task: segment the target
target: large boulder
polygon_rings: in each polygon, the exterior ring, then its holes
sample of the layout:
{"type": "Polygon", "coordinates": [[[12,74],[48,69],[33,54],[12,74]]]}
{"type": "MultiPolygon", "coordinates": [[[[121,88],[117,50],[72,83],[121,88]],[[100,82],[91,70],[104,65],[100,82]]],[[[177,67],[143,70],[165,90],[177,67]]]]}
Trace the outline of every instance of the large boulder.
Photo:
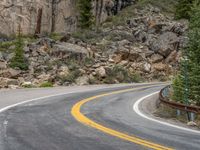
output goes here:
{"type": "Polygon", "coordinates": [[[157,54],[153,54],[150,58],[150,60],[152,63],[156,63],[160,62],[164,59],[162,55],[157,54]]]}
{"type": "Polygon", "coordinates": [[[156,52],[165,57],[167,57],[172,51],[177,50],[178,50],[180,41],[179,37],[174,33],[172,32],[166,32],[162,34],[161,34],[156,41],[155,39],[151,42],[150,49],[156,52]]]}
{"type": "Polygon", "coordinates": [[[76,79],[76,84],[79,85],[87,85],[89,81],[89,77],[85,75],[86,76],[82,76],[76,79]]]}
{"type": "Polygon", "coordinates": [[[19,84],[18,80],[14,79],[6,78],[0,77],[0,88],[7,88],[11,85],[13,85],[18,86],[19,84]]]}
{"type": "Polygon", "coordinates": [[[88,56],[89,55],[88,50],[84,47],[79,46],[74,44],[68,43],[63,43],[65,42],[61,43],[62,42],[55,44],[54,43],[52,50],[53,48],[52,54],[57,55],[61,55],[63,56],[69,54],[67,55],[71,55],[71,54],[76,57],[79,58],[84,58],[88,56]]]}
{"type": "Polygon", "coordinates": [[[20,76],[21,72],[20,70],[16,70],[11,68],[7,68],[9,69],[0,70],[0,75],[1,77],[12,78],[16,78],[20,76]]]}

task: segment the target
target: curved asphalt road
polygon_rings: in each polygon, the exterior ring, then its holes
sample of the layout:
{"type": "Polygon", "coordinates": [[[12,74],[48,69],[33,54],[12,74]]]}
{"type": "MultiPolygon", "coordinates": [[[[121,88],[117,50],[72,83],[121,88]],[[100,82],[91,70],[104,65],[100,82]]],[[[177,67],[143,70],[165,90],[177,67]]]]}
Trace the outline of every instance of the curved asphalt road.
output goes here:
{"type": "Polygon", "coordinates": [[[128,91],[121,93],[104,96],[88,102],[81,106],[81,113],[93,121],[107,128],[132,136],[136,137],[170,148],[180,150],[200,150],[200,135],[177,129],[153,122],[140,117],[133,110],[133,105],[139,98],[157,91],[161,89],[164,85],[160,85],[149,87],[144,87],[144,85],[136,84],[132,85],[103,86],[90,86],[65,88],[22,90],[0,91],[0,109],[9,105],[22,101],[44,96],[57,94],[68,93],[68,94],[46,98],[14,107],[6,111],[0,112],[0,150],[142,150],[151,149],[141,144],[137,144],[108,134],[94,128],[89,125],[85,125],[79,122],[72,116],[71,111],[73,106],[82,100],[96,95],[103,94],[119,90],[138,88],[132,91],[128,91]]]}

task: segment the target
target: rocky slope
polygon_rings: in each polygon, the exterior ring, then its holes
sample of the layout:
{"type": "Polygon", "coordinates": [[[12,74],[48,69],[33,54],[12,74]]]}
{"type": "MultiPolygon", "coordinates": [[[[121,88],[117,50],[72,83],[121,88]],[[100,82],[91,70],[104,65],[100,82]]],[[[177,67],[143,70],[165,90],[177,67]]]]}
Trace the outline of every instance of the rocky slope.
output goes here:
{"type": "Polygon", "coordinates": [[[108,21],[103,24],[104,27],[97,33],[93,31],[70,35],[68,34],[59,40],[55,40],[48,38],[44,38],[38,39],[34,42],[24,42],[27,44],[24,46],[25,56],[28,59],[29,69],[25,71],[9,68],[10,61],[13,56],[13,50],[15,46],[9,46],[7,51],[0,51],[0,88],[7,88],[5,87],[16,88],[22,86],[26,87],[39,86],[45,83],[51,83],[55,86],[76,84],[81,85],[88,84],[111,83],[129,82],[150,81],[163,81],[168,80],[170,76],[176,72],[178,68],[178,63],[180,60],[180,49],[183,48],[188,39],[185,35],[187,28],[187,22],[178,22],[163,14],[161,12],[158,8],[149,5],[141,9],[135,8],[133,17],[126,19],[123,25],[112,25],[110,26],[108,21]]]}

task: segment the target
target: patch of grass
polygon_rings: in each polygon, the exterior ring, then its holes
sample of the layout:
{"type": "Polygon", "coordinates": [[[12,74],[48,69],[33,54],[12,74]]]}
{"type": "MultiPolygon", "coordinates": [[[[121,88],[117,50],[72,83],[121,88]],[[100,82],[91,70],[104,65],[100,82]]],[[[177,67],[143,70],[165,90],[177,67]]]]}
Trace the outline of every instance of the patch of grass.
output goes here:
{"type": "Polygon", "coordinates": [[[49,36],[50,38],[56,41],[60,40],[63,36],[61,34],[55,33],[51,33],[49,36]]]}
{"type": "Polygon", "coordinates": [[[21,86],[24,88],[35,88],[35,86],[30,84],[26,85],[21,86]]]}
{"type": "Polygon", "coordinates": [[[94,63],[94,59],[92,58],[86,57],[83,61],[82,65],[83,64],[85,66],[93,65],[94,63]]]}
{"type": "Polygon", "coordinates": [[[89,43],[96,43],[100,41],[104,36],[100,30],[96,31],[91,29],[92,30],[80,30],[76,32],[73,33],[72,36],[73,37],[77,39],[81,39],[79,40],[89,43]]]}
{"type": "Polygon", "coordinates": [[[7,51],[9,48],[10,47],[16,44],[16,41],[8,41],[4,42],[0,42],[0,51],[7,51]]]}
{"type": "Polygon", "coordinates": [[[156,0],[139,0],[138,5],[137,3],[137,7],[144,7],[149,4],[151,4],[151,5],[156,7],[160,9],[162,13],[175,13],[177,3],[179,3],[175,0],[158,0],[160,1],[156,0]]]}
{"type": "Polygon", "coordinates": [[[48,87],[53,87],[53,83],[49,82],[45,82],[41,84],[40,87],[45,87],[43,88],[48,87]]]}

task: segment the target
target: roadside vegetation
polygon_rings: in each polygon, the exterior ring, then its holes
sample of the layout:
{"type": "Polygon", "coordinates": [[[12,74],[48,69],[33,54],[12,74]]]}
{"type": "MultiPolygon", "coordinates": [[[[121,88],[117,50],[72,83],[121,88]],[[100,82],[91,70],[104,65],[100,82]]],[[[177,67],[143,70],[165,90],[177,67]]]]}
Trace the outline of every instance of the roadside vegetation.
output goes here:
{"type": "Polygon", "coordinates": [[[44,82],[39,86],[42,88],[53,87],[53,83],[49,82],[44,82]]]}
{"type": "Polygon", "coordinates": [[[194,1],[190,9],[189,8],[190,12],[189,14],[193,14],[188,16],[187,15],[188,9],[188,5],[185,10],[185,12],[186,16],[183,17],[189,17],[190,24],[189,25],[189,34],[188,32],[189,41],[187,47],[183,50],[182,51],[183,54],[182,59],[180,71],[178,75],[176,77],[173,82],[173,87],[174,91],[173,96],[172,98],[177,101],[183,103],[191,105],[196,105],[200,106],[200,30],[199,26],[200,22],[200,5],[195,1],[194,1]]]}

